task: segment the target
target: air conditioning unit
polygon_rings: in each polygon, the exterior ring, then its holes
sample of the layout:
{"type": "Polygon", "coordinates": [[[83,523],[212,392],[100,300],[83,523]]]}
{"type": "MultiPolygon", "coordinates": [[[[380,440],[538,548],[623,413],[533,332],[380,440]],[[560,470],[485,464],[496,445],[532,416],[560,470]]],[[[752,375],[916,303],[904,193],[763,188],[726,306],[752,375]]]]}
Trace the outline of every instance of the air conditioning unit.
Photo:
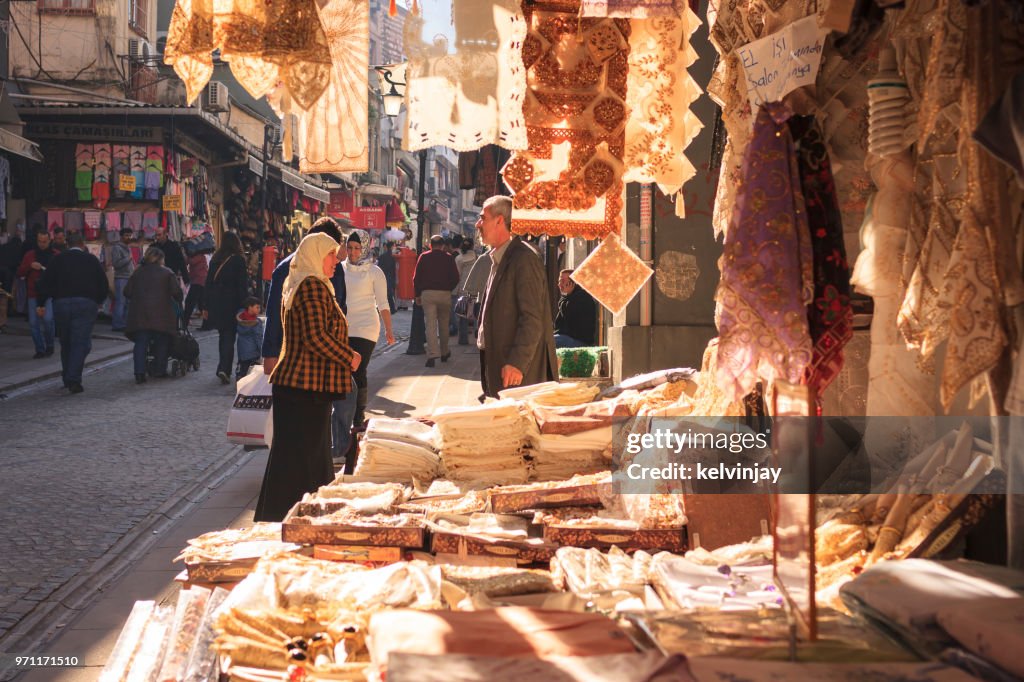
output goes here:
{"type": "Polygon", "coordinates": [[[386,185],[390,188],[397,191],[399,184],[399,180],[397,175],[389,174],[386,177],[386,185]]]}
{"type": "Polygon", "coordinates": [[[428,177],[426,180],[426,190],[427,194],[433,195],[437,193],[437,179],[434,177],[428,177]]]}
{"type": "Polygon", "coordinates": [[[230,107],[228,86],[225,83],[217,81],[212,81],[207,84],[204,96],[204,108],[213,112],[221,112],[228,111],[230,107]]]}
{"type": "Polygon", "coordinates": [[[266,132],[267,136],[267,140],[270,146],[275,148],[281,144],[283,140],[283,129],[281,125],[275,124],[269,124],[266,132]]]}
{"type": "Polygon", "coordinates": [[[415,199],[414,190],[410,187],[404,188],[403,200],[407,202],[413,202],[415,199]]]}
{"type": "Polygon", "coordinates": [[[139,38],[130,38],[128,42],[128,56],[133,61],[148,63],[156,53],[155,48],[146,40],[139,38]]]}

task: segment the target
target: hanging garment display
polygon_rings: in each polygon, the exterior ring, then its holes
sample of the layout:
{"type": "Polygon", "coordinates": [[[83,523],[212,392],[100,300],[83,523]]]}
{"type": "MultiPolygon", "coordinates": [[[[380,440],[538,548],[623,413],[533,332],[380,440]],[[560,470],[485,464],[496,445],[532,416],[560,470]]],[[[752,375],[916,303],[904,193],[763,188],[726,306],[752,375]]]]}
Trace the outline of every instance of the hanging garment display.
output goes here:
{"type": "Polygon", "coordinates": [[[113,241],[112,237],[119,234],[122,224],[121,213],[117,211],[109,211],[104,213],[104,223],[108,241],[113,241]]]}
{"type": "Polygon", "coordinates": [[[110,198],[110,177],[112,165],[112,150],[110,144],[95,144],[94,148],[95,160],[93,184],[92,190],[94,207],[101,210],[105,208],[110,198]]]}
{"type": "MultiPolygon", "coordinates": [[[[221,50],[221,59],[229,63],[234,76],[253,97],[260,98],[279,86],[302,111],[310,110],[328,87],[331,69],[331,57],[315,0],[217,0],[179,0],[175,6],[170,23],[164,55],[165,63],[172,66],[185,84],[187,101],[192,104],[206,86],[213,73],[212,51],[221,50]]],[[[365,91],[367,75],[365,71],[356,78],[361,80],[365,91]]]]}
{"type": "Polygon", "coordinates": [[[164,159],[165,149],[159,145],[151,145],[146,148],[146,159],[144,169],[144,182],[145,186],[144,195],[145,199],[150,200],[156,200],[160,198],[160,190],[163,185],[164,159]]]}
{"type": "Polygon", "coordinates": [[[86,240],[99,240],[102,221],[102,213],[96,210],[84,211],[84,235],[86,240]]]}
{"type": "Polygon", "coordinates": [[[112,173],[110,181],[113,189],[113,195],[118,198],[123,198],[126,193],[119,189],[119,179],[121,175],[130,175],[131,170],[130,167],[130,146],[126,145],[113,145],[113,152],[112,173]]]}
{"type": "Polygon", "coordinates": [[[142,228],[142,211],[124,211],[124,227],[132,230],[134,235],[138,236],[142,228]]]}
{"type": "Polygon", "coordinates": [[[769,103],[760,107],[751,140],[744,157],[743,170],[745,181],[738,191],[720,262],[721,278],[717,294],[716,321],[719,332],[717,378],[720,388],[736,400],[751,392],[759,380],[771,382],[777,379],[801,385],[812,362],[812,345],[808,327],[808,306],[813,302],[814,288],[812,248],[794,146],[787,122],[792,113],[783,103],[769,103]]]}
{"type": "Polygon", "coordinates": [[[369,66],[369,13],[367,0],[331,0],[317,9],[333,65],[329,69],[327,85],[322,95],[309,107],[296,100],[288,85],[283,82],[268,95],[268,101],[282,117],[293,115],[297,117],[298,129],[296,144],[300,159],[299,170],[304,173],[325,172],[358,172],[368,170],[368,100],[367,77],[369,66]]]}
{"type": "Polygon", "coordinates": [[[84,216],[82,211],[65,211],[63,225],[66,233],[83,232],[84,224],[84,216]]]}
{"type": "Polygon", "coordinates": [[[537,0],[524,10],[530,32],[523,43],[523,61],[527,71],[527,93],[523,108],[530,148],[516,152],[500,172],[513,194],[513,228],[515,232],[593,238],[601,238],[621,227],[623,206],[623,160],[625,141],[626,106],[630,25],[625,19],[579,19],[579,3],[537,0]]]}
{"type": "Polygon", "coordinates": [[[526,149],[527,139],[522,110],[526,87],[526,73],[523,66],[522,47],[527,31],[519,0],[455,0],[451,6],[455,31],[455,52],[450,55],[446,41],[423,42],[422,33],[425,21],[421,13],[410,11],[405,24],[405,54],[410,58],[406,72],[408,113],[406,118],[405,147],[413,151],[441,145],[460,151],[475,150],[487,144],[496,144],[509,149],[526,149]]]}
{"type": "Polygon", "coordinates": [[[794,141],[813,254],[814,299],[808,310],[809,330],[813,348],[812,362],[808,373],[807,382],[819,397],[838,375],[843,365],[843,348],[853,336],[852,311],[850,304],[850,272],[843,239],[843,227],[828,153],[819,127],[812,117],[794,116],[788,122],[794,141]]]}
{"type": "Polygon", "coordinates": [[[611,233],[604,240],[572,273],[571,279],[578,284],[614,314],[620,313],[652,275],[654,271],[638,257],[619,237],[617,233],[611,233]]]}
{"type": "Polygon", "coordinates": [[[135,180],[135,189],[128,195],[134,199],[143,199],[145,192],[145,175],[146,153],[147,148],[143,146],[132,146],[130,149],[130,171],[132,176],[135,180]]]}
{"type": "Polygon", "coordinates": [[[46,219],[47,229],[52,238],[53,233],[56,228],[64,228],[64,210],[48,210],[46,213],[46,219]]]}
{"type": "MultiPolygon", "coordinates": [[[[657,183],[660,190],[667,195],[679,193],[684,183],[695,175],[696,169],[684,155],[684,151],[704,126],[690,108],[702,92],[687,70],[697,61],[697,52],[689,43],[701,21],[688,6],[683,6],[681,14],[643,20],[635,19],[631,22],[632,31],[629,37],[629,68],[626,103],[630,113],[625,127],[624,182],[657,183]]],[[[677,216],[684,217],[683,203],[680,196],[676,203],[677,216]]]]}
{"type": "Polygon", "coordinates": [[[150,239],[154,238],[156,233],[157,228],[161,225],[160,218],[160,213],[156,211],[147,211],[142,214],[142,223],[141,225],[144,238],[150,239]]]}
{"type": "Polygon", "coordinates": [[[77,192],[78,201],[89,201],[92,197],[93,173],[93,167],[95,162],[94,149],[94,145],[84,144],[77,144],[75,150],[75,188],[77,192]]]}

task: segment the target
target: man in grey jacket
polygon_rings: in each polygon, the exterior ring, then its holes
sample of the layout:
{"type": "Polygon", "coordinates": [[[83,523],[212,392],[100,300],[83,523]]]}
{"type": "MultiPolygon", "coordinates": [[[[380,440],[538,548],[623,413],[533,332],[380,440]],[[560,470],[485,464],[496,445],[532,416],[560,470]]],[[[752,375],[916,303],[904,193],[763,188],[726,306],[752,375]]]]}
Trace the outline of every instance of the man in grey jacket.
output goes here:
{"type": "Polygon", "coordinates": [[[111,248],[111,262],[114,272],[114,302],[112,314],[112,331],[125,331],[127,303],[124,293],[124,289],[135,268],[134,262],[130,248],[126,242],[135,236],[130,228],[123,228],[120,234],[121,240],[114,243],[111,248]]]}
{"type": "Polygon", "coordinates": [[[491,247],[490,256],[492,265],[484,295],[477,344],[480,349],[483,391],[488,396],[496,397],[498,392],[504,388],[541,383],[555,378],[557,367],[550,300],[544,267],[536,252],[511,233],[512,200],[508,197],[494,196],[486,201],[476,226],[485,244],[491,247]]]}

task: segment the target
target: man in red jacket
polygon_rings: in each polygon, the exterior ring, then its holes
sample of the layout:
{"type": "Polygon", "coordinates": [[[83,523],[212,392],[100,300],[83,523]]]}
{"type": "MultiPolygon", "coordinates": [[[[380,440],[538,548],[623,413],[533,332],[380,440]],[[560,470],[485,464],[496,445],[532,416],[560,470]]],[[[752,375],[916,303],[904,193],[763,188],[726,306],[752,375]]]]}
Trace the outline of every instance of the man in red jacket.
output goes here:
{"type": "Polygon", "coordinates": [[[416,303],[422,306],[424,311],[428,352],[427,367],[434,367],[436,358],[440,358],[443,363],[450,359],[449,342],[449,323],[451,308],[451,294],[459,282],[459,272],[454,258],[445,251],[445,238],[435,234],[430,241],[431,249],[420,256],[417,262],[413,277],[415,290],[416,303]]]}
{"type": "Polygon", "coordinates": [[[48,357],[54,353],[55,328],[52,301],[47,301],[44,307],[45,313],[41,318],[37,311],[37,284],[56,252],[52,247],[49,233],[41,228],[36,237],[36,247],[25,253],[17,270],[17,276],[26,278],[27,288],[27,309],[31,332],[36,352],[32,359],[48,357]]]}

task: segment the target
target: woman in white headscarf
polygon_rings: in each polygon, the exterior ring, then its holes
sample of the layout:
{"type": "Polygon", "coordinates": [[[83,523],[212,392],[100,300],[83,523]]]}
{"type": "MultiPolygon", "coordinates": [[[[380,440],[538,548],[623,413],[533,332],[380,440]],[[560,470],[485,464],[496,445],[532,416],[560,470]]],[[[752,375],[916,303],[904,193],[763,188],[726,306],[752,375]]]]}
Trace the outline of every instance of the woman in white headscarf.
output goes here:
{"type": "MultiPolygon", "coordinates": [[[[387,282],[385,274],[368,256],[363,258],[369,246],[369,235],[363,230],[355,230],[349,236],[347,242],[347,258],[343,263],[346,284],[350,345],[362,355],[362,361],[353,374],[357,396],[354,405],[351,401],[336,412],[335,419],[339,422],[335,431],[343,431],[354,426],[360,429],[365,418],[365,409],[368,401],[367,370],[371,355],[380,336],[382,321],[384,327],[386,343],[390,345],[394,343],[391,314],[387,294],[387,282]]],[[[350,472],[356,463],[350,459],[346,464],[346,471],[350,472]]]]}
{"type": "Polygon", "coordinates": [[[338,263],[338,243],[330,236],[321,233],[308,235],[299,245],[283,287],[281,316],[284,336],[280,358],[270,377],[273,400],[273,442],[255,514],[255,521],[279,521],[303,495],[331,482],[334,477],[330,448],[330,412],[332,401],[339,400],[352,391],[352,370],[360,364],[361,356],[349,345],[347,321],[337,303],[330,279],[338,263]]]}

